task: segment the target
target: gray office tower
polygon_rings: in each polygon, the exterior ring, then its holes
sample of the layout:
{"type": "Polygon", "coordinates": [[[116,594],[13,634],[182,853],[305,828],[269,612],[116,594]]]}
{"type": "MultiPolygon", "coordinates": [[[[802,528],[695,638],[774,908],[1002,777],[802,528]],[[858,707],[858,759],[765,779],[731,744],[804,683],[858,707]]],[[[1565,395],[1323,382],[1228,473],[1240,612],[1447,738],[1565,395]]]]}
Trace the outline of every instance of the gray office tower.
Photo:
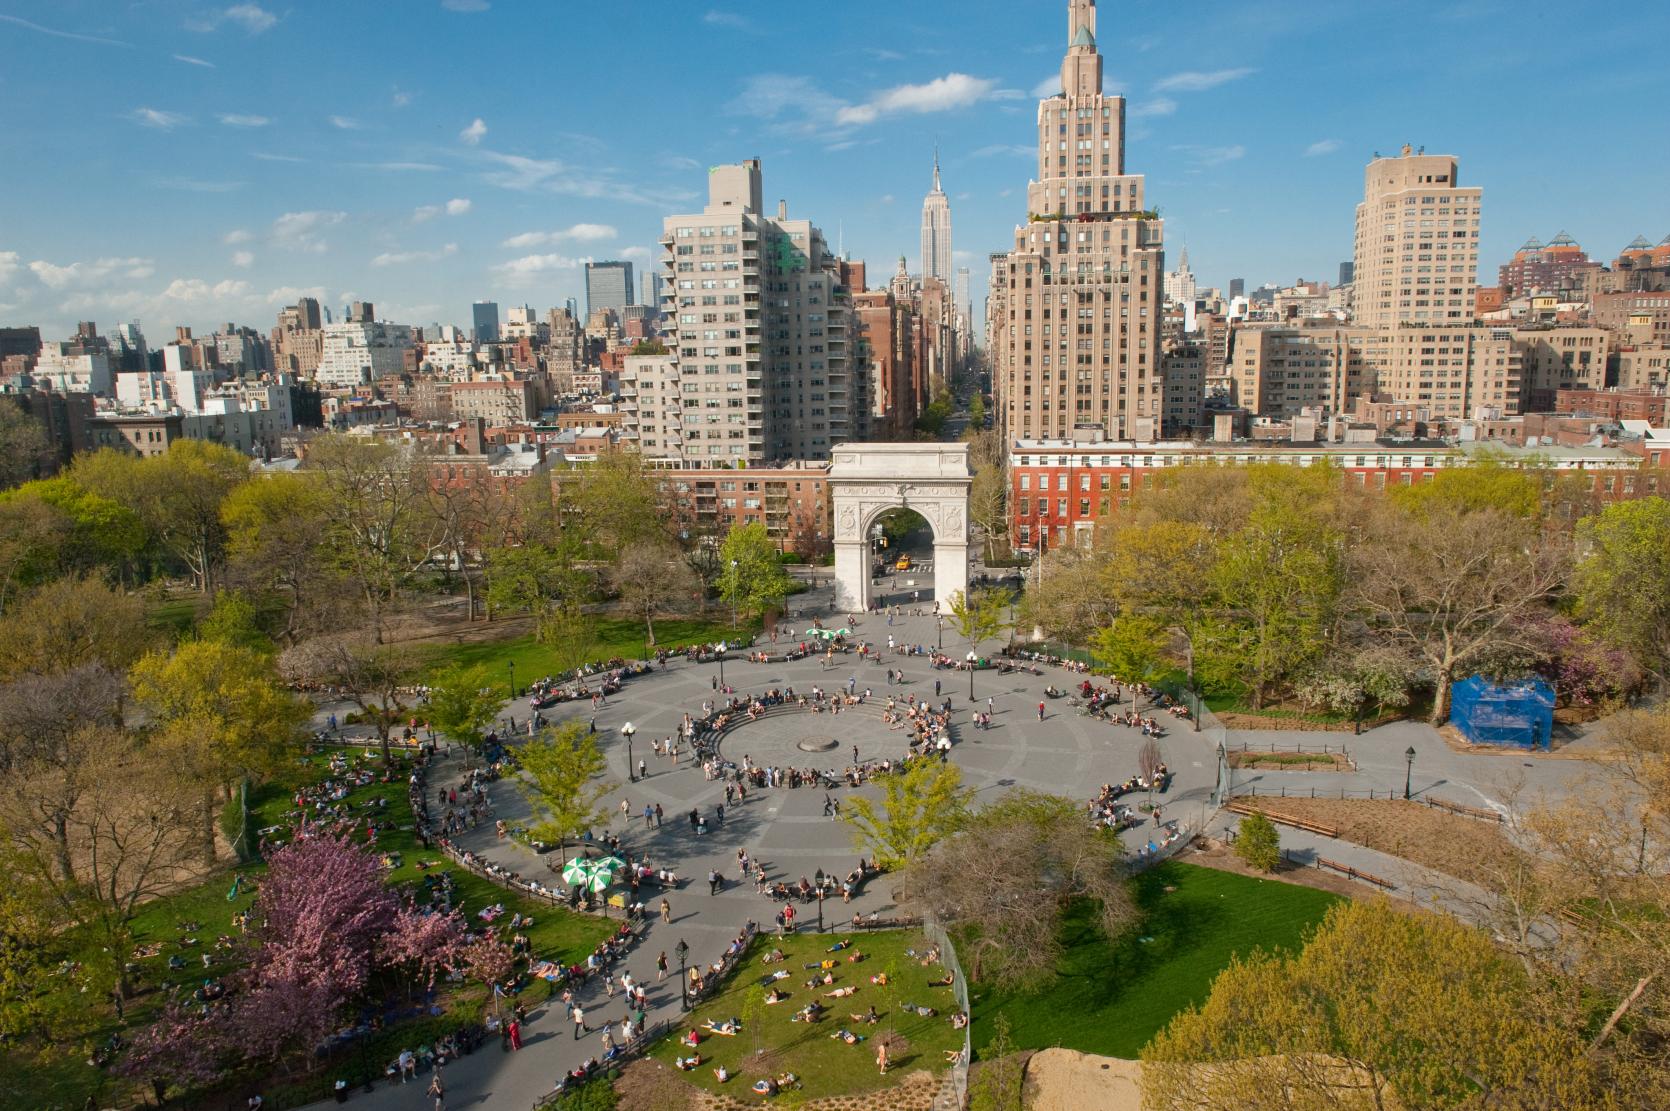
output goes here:
{"type": "Polygon", "coordinates": [[[1339,263],[1338,284],[1342,286],[1354,284],[1355,261],[1343,261],[1339,263]]]}
{"type": "Polygon", "coordinates": [[[1232,298],[1243,296],[1245,292],[1245,280],[1242,278],[1232,278],[1229,283],[1229,297],[1232,298]]]}
{"type": "Polygon", "coordinates": [[[600,309],[611,309],[618,315],[629,305],[636,303],[632,263],[625,261],[588,262],[585,269],[588,316],[600,309]]]}
{"type": "Polygon", "coordinates": [[[499,343],[501,339],[499,307],[496,302],[486,301],[476,301],[472,305],[473,338],[477,344],[499,343]]]}

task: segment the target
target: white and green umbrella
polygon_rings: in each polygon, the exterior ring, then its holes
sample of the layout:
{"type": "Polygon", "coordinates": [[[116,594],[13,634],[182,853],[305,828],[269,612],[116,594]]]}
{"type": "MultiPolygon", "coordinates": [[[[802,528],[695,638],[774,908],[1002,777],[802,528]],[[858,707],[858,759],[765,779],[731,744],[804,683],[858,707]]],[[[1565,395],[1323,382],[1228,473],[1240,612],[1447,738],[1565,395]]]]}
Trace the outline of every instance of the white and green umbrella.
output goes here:
{"type": "Polygon", "coordinates": [[[594,876],[593,863],[590,859],[583,857],[577,857],[568,861],[561,874],[564,882],[573,885],[586,885],[594,876]]]}
{"type": "Polygon", "coordinates": [[[595,858],[591,862],[594,871],[611,873],[626,867],[626,862],[617,856],[611,855],[595,858]]]}
{"type": "Polygon", "coordinates": [[[585,885],[592,893],[599,893],[605,890],[611,885],[612,876],[607,870],[594,871],[585,885]]]}

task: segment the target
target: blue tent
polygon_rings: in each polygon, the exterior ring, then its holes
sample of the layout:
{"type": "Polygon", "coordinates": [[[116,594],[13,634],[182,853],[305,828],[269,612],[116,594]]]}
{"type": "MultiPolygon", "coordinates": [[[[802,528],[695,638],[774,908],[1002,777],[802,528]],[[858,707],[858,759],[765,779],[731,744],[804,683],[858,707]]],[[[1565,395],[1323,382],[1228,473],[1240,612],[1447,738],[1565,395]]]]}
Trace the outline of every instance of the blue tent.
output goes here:
{"type": "Polygon", "coordinates": [[[1508,682],[1497,682],[1476,675],[1452,685],[1451,721],[1468,741],[1479,744],[1510,745],[1526,748],[1550,749],[1555,698],[1553,689],[1541,678],[1532,678],[1508,682]]]}

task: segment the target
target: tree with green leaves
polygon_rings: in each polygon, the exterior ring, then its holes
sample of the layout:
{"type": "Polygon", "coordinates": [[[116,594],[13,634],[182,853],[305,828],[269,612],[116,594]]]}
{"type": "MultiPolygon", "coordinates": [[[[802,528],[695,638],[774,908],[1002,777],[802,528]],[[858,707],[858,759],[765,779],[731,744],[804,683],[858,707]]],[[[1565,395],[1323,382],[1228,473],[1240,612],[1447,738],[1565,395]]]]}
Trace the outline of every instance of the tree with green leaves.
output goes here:
{"type": "Polygon", "coordinates": [[[149,624],[145,603],[139,595],[119,590],[98,577],[71,575],[48,581],[14,604],[0,620],[0,681],[28,673],[45,674],[97,662],[120,672],[140,658],[156,642],[156,634],[149,624]]]}
{"type": "Polygon", "coordinates": [[[1397,909],[1382,900],[1336,902],[1299,954],[1279,951],[1235,958],[1217,977],[1205,1002],[1182,1010],[1142,1051],[1144,1108],[1148,1111],[1282,1111],[1351,1108],[1554,1108],[1595,1111],[1633,1106],[1615,1095],[1587,1037],[1591,1011],[1587,1006],[1545,1007],[1523,968],[1496,948],[1489,934],[1444,915],[1397,909]]]}
{"type": "Polygon", "coordinates": [[[485,665],[467,666],[455,664],[430,677],[425,703],[425,715],[431,728],[474,751],[480,750],[503,702],[485,665]]]}
{"type": "Polygon", "coordinates": [[[332,540],[335,523],[329,492],[317,474],[305,473],[276,473],[234,488],[221,504],[221,519],[228,532],[228,581],[249,593],[274,641],[289,647],[310,635],[347,624],[357,607],[355,590],[336,565],[332,540]]]}
{"type": "Polygon", "coordinates": [[[1100,671],[1126,682],[1142,682],[1151,678],[1162,661],[1168,638],[1168,631],[1159,620],[1142,613],[1130,613],[1114,618],[1111,623],[1095,632],[1092,639],[1092,649],[1100,671]]]}
{"type": "Polygon", "coordinates": [[[20,399],[0,396],[0,490],[17,485],[44,475],[54,463],[53,455],[42,423],[24,409],[20,399]]]}
{"type": "Polygon", "coordinates": [[[860,796],[851,797],[841,811],[841,818],[850,826],[856,846],[869,852],[878,865],[887,869],[911,865],[941,839],[957,829],[967,815],[972,792],[964,786],[959,766],[929,757],[908,759],[895,773],[881,778],[882,797],[874,800],[860,796]]]}
{"type": "Polygon", "coordinates": [[[1243,816],[1240,820],[1235,845],[1236,855],[1250,867],[1262,872],[1273,872],[1280,863],[1279,835],[1275,826],[1267,816],[1257,811],[1243,816]]]}
{"type": "Polygon", "coordinates": [[[1578,613],[1604,640],[1630,653],[1643,668],[1658,678],[1662,688],[1670,671],[1670,502],[1660,496],[1614,503],[1595,516],[1585,518],[1578,527],[1578,549],[1584,553],[1575,570],[1574,581],[1578,613]]]}
{"type": "Polygon", "coordinates": [[[487,556],[488,575],[487,602],[493,614],[526,613],[532,616],[535,640],[545,645],[555,641],[565,622],[572,622],[596,593],[593,575],[579,565],[578,537],[564,536],[551,543],[535,541],[493,549],[487,556]]]}
{"type": "Polygon", "coordinates": [[[971,1072],[968,1095],[970,1111],[1023,1111],[1024,1066],[1011,1036],[1011,1026],[1007,1015],[1000,1013],[993,1018],[993,1036],[981,1053],[981,1062],[971,1072]]]}
{"type": "Polygon", "coordinates": [[[759,616],[778,605],[791,593],[795,582],[782,567],[778,551],[762,523],[751,522],[731,527],[720,550],[717,582],[720,595],[736,612],[750,617],[759,616]]]}
{"type": "Polygon", "coordinates": [[[1008,546],[1008,477],[1001,439],[995,431],[975,428],[971,424],[969,460],[974,473],[969,496],[969,520],[981,530],[984,537],[987,559],[994,557],[1000,540],[1006,551],[1008,546]]]}
{"type": "Polygon", "coordinates": [[[373,726],[380,741],[384,762],[390,760],[390,735],[406,715],[405,690],[417,673],[420,661],[410,645],[379,643],[359,632],[314,637],[284,650],[278,658],[279,669],[289,681],[303,687],[327,690],[355,704],[365,722],[373,726]]]}
{"type": "Polygon", "coordinates": [[[571,721],[546,727],[517,751],[521,772],[516,785],[532,809],[536,819],[530,830],[535,838],[558,843],[560,853],[569,840],[608,819],[601,800],[613,786],[602,778],[607,764],[594,736],[581,722],[571,721]]]}
{"type": "MultiPolygon", "coordinates": [[[[977,657],[980,652],[980,645],[996,636],[1009,627],[1007,611],[1013,596],[1007,589],[989,588],[971,592],[959,591],[953,594],[949,603],[949,615],[952,626],[977,657]]],[[[973,698],[973,676],[971,671],[970,691],[973,698]]]]}

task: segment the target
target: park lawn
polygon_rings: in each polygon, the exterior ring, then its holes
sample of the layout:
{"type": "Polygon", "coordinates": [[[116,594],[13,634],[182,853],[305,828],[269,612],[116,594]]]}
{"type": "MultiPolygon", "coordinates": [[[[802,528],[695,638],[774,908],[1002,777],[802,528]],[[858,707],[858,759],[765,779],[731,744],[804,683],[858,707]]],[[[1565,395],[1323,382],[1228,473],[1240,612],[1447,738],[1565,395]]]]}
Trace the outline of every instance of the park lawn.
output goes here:
{"type": "Polygon", "coordinates": [[[1056,982],[1036,993],[1010,993],[976,982],[972,996],[976,1057],[993,1036],[993,1018],[1006,1015],[1016,1048],[1037,1049],[1059,1046],[1084,1052],[1130,1059],[1182,1008],[1204,1001],[1216,976],[1234,955],[1265,949],[1299,949],[1307,930],[1317,924],[1339,896],[1270,879],[1260,879],[1172,861],[1140,873],[1133,881],[1146,920],[1113,945],[1080,912],[1069,912],[1062,925],[1066,947],[1056,982]]]}
{"type": "Polygon", "coordinates": [[[209,602],[203,596],[192,594],[176,594],[151,602],[148,608],[147,621],[152,628],[169,632],[173,637],[182,637],[189,633],[201,615],[207,612],[209,602]]]}
{"type": "MultiPolygon", "coordinates": [[[[888,1086],[917,1068],[939,1073],[945,1066],[945,1051],[962,1047],[963,1035],[948,1021],[958,1008],[950,987],[930,987],[928,981],[944,977],[943,964],[924,966],[905,950],[925,951],[929,944],[919,932],[896,930],[838,936],[854,943],[852,948],[836,954],[826,953],[838,935],[803,932],[783,939],[760,935],[720,991],[692,1010],[690,1025],[699,1028],[705,1020],[743,1019],[743,1032],[735,1037],[706,1036],[699,1047],[704,1065],[681,1075],[699,1087],[747,1101],[754,1096],[749,1087],[759,1075],[793,1072],[801,1079],[803,1099],[867,1092],[888,1086]],[[825,988],[807,989],[803,982],[814,974],[801,966],[828,958],[842,959],[834,987],[858,985],[857,994],[841,999],[823,999],[825,988]],[[778,985],[790,998],[774,1005],[760,1007],[758,1058],[754,1034],[747,1026],[750,996],[764,997],[766,975],[781,967],[792,973],[778,985]],[[909,1044],[890,1058],[889,1075],[883,1078],[876,1069],[874,1038],[891,1030],[904,1037],[909,1044]],[[820,1021],[810,1024],[790,1022],[790,1016],[813,997],[830,1006],[820,1021]],[[853,1024],[848,1015],[865,1011],[873,1003],[883,1018],[877,1026],[853,1024]],[[905,1002],[935,1008],[937,1016],[904,1015],[899,1007],[905,1002]],[[867,1038],[853,1046],[830,1037],[844,1027],[867,1038]],[[761,957],[780,946],[788,959],[783,964],[762,964],[761,957]],[[711,1071],[722,1061],[733,1077],[721,1086],[711,1071]],[[886,969],[891,983],[885,987],[871,985],[869,977],[886,969]],[[865,954],[865,960],[851,965],[843,959],[856,951],[865,954]]],[[[675,1057],[690,1051],[670,1035],[652,1048],[649,1055],[671,1066],[675,1057]]]]}
{"type": "MultiPolygon", "coordinates": [[[[165,1003],[165,993],[154,989],[164,979],[180,985],[231,974],[237,963],[231,954],[214,950],[219,935],[240,936],[231,919],[254,904],[255,884],[244,884],[235,898],[227,899],[236,874],[259,880],[264,864],[225,869],[199,884],[142,905],[131,926],[136,944],[163,942],[163,954],[140,960],[142,994],[127,1002],[124,1022],[117,1021],[104,1000],[88,1001],[102,1016],[97,1029],[76,1045],[36,1057],[16,1050],[0,1056],[0,1070],[9,1080],[0,1084],[0,1111],[81,1106],[89,1094],[106,1099],[127,1089],[127,1082],[89,1066],[85,1049],[122,1030],[126,1036],[151,1020],[165,1003]],[[181,954],[188,966],[178,971],[166,968],[171,954],[181,954]],[[177,943],[185,936],[198,938],[199,946],[184,949],[177,943]],[[201,928],[182,932],[180,923],[195,923],[201,928]],[[212,960],[206,968],[200,958],[206,951],[212,960]]],[[[535,921],[526,931],[535,959],[548,958],[572,964],[582,960],[617,924],[514,896],[486,880],[445,862],[444,870],[453,873],[457,906],[474,924],[476,911],[501,902],[507,914],[522,913],[535,921]]],[[[479,1019],[487,1002],[485,990],[471,985],[448,993],[446,1014],[407,1020],[378,1031],[363,1057],[376,1074],[402,1049],[429,1042],[449,1030],[479,1019]]],[[[401,865],[387,874],[391,885],[415,884],[425,872],[416,867],[418,860],[446,861],[439,853],[421,850],[411,826],[405,774],[392,783],[375,782],[352,792],[347,800],[356,807],[384,797],[388,824],[377,840],[380,851],[401,853],[401,865]]],[[[328,774],[328,755],[298,757],[293,767],[250,794],[250,830],[288,823],[295,788],[328,774]]],[[[339,1072],[324,1070],[286,1085],[268,1086],[268,1105],[279,1109],[325,1098],[339,1072]]],[[[531,1008],[550,997],[549,982],[532,978],[520,996],[531,1008]]],[[[358,1077],[361,1059],[357,1050],[347,1056],[341,1070],[358,1077]]],[[[364,761],[373,768],[381,764],[380,753],[371,749],[364,761]]]]}
{"type": "MultiPolygon", "coordinates": [[[[513,637],[422,649],[423,665],[432,672],[451,665],[484,666],[495,681],[502,677],[508,682],[509,665],[514,662],[518,687],[564,671],[553,648],[537,643],[531,633],[513,637]]],[[[758,632],[760,620],[743,618],[734,629],[727,618],[706,619],[665,619],[655,622],[657,644],[664,646],[682,646],[728,640],[758,632]]],[[[646,641],[643,623],[623,618],[602,617],[596,622],[594,638],[586,653],[593,661],[645,658],[646,641]]]]}

